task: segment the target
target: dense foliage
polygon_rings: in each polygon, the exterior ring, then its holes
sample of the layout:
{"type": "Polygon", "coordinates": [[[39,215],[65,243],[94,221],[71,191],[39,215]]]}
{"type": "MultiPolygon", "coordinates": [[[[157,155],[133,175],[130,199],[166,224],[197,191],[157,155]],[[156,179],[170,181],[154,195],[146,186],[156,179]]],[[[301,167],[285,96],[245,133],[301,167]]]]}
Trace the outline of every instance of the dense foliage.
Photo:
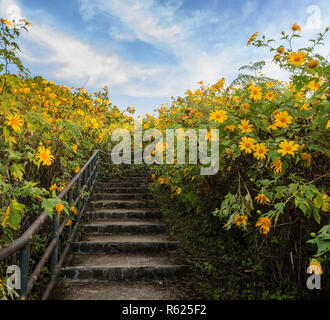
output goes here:
{"type": "MultiPolygon", "coordinates": [[[[160,108],[157,116],[147,115],[143,121],[143,129],[158,128],[166,137],[166,129],[218,129],[220,171],[215,175],[200,175],[201,164],[163,164],[151,166],[153,182],[151,188],[162,207],[165,220],[169,223],[173,237],[180,240],[182,251],[194,267],[206,296],[217,299],[282,298],[310,297],[326,295],[328,287],[315,293],[306,288],[307,267],[311,265],[313,273],[322,273],[322,284],[328,281],[328,270],[330,239],[328,183],[329,141],[330,66],[327,59],[316,53],[317,46],[323,43],[326,32],[319,34],[309,47],[293,50],[293,40],[300,36],[301,28],[294,23],[290,34],[282,33],[281,44],[263,37],[259,40],[256,32],[247,43],[257,47],[268,47],[274,55],[274,62],[292,74],[289,82],[282,82],[264,76],[261,71],[265,63],[261,61],[241,68],[254,74],[242,74],[228,87],[223,78],[208,87],[201,82],[200,88],[193,92],[188,90],[185,95],[160,108]]],[[[28,30],[30,23],[23,20],[18,26],[2,18],[0,29],[0,56],[4,63],[0,64],[0,196],[0,247],[9,243],[20,235],[44,208],[51,216],[56,212],[61,217],[76,210],[57,198],[58,194],[97,148],[110,151],[112,147],[111,134],[117,127],[127,129],[132,133],[134,107],[122,112],[109,102],[109,92],[107,86],[100,92],[89,94],[82,88],[68,88],[37,76],[32,78],[17,56],[19,48],[15,41],[23,29],[28,30]],[[8,72],[17,67],[19,75],[8,72]]],[[[50,231],[46,229],[32,240],[32,267],[47,243],[50,231]]],[[[0,285],[0,296],[5,293],[4,264],[0,265],[0,275],[4,281],[0,285]]],[[[216,137],[208,131],[208,145],[216,137]]],[[[166,149],[166,143],[156,147],[166,149]]]]}
{"type": "MultiPolygon", "coordinates": [[[[2,48],[0,54],[4,63],[0,65],[3,72],[0,76],[0,229],[0,247],[9,243],[18,237],[45,208],[51,217],[55,211],[63,218],[71,211],[74,217],[76,211],[75,207],[68,208],[65,202],[60,201],[56,196],[79,170],[96,149],[109,150],[111,145],[110,140],[111,133],[116,127],[125,128],[131,127],[133,108],[129,108],[125,111],[121,111],[109,102],[109,91],[106,86],[101,92],[88,93],[82,88],[68,88],[63,85],[58,85],[39,76],[32,78],[22,64],[17,55],[19,48],[15,41],[22,30],[28,30],[30,23],[25,20],[18,24],[2,19],[0,29],[0,44],[2,48]],[[18,68],[19,74],[9,74],[9,67],[18,68]]],[[[46,229],[43,236],[35,236],[35,242],[32,246],[31,268],[47,242],[51,231],[46,229]]],[[[6,271],[0,267],[0,278],[6,271]]],[[[14,260],[10,264],[18,262],[14,260]]]]}
{"type": "MultiPolygon", "coordinates": [[[[327,60],[315,52],[316,46],[321,44],[328,29],[311,42],[311,46],[293,51],[293,39],[300,36],[300,26],[293,24],[291,34],[282,33],[281,43],[289,43],[276,45],[274,40],[267,40],[264,36],[258,41],[256,32],[247,43],[259,47],[269,47],[271,52],[275,52],[274,62],[291,73],[290,81],[282,82],[265,77],[261,71],[264,61],[240,68],[252,71],[254,75],[242,74],[229,86],[225,87],[225,80],[221,79],[218,83],[208,86],[203,85],[194,92],[188,90],[185,97],[176,99],[170,107],[162,106],[157,117],[146,118],[147,127],[155,126],[161,130],[185,128],[219,129],[220,149],[220,171],[215,176],[203,176],[199,174],[201,164],[191,165],[157,165],[153,170],[154,183],[152,189],[158,194],[168,221],[172,226],[174,235],[180,239],[198,270],[202,270],[209,277],[208,292],[212,297],[231,298],[303,297],[312,293],[306,288],[307,268],[310,264],[315,273],[323,273],[329,260],[330,237],[328,184],[329,178],[329,142],[330,66],[327,60]]],[[[214,138],[209,130],[208,138],[209,142],[214,138]]],[[[323,274],[323,284],[328,280],[328,276],[323,274]]]]}

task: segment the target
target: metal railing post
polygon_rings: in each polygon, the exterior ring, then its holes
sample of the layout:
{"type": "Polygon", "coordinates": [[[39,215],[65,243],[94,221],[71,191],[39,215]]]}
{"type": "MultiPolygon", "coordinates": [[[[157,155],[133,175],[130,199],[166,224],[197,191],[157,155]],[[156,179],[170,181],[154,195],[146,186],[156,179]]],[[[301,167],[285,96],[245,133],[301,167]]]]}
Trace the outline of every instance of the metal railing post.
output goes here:
{"type": "MultiPolygon", "coordinates": [[[[71,188],[69,192],[68,199],[69,208],[71,208],[73,199],[73,189],[71,188]]],[[[67,228],[67,240],[70,241],[72,232],[72,225],[70,224],[67,228]]],[[[70,220],[72,216],[72,213],[70,209],[69,210],[69,216],[70,220]]]]}
{"type": "Polygon", "coordinates": [[[81,201],[80,197],[81,185],[81,175],[78,179],[76,188],[77,192],[78,201],[77,204],[77,221],[80,221],[81,212],[80,208],[81,210],[81,201]]]}
{"type": "Polygon", "coordinates": [[[50,271],[52,279],[53,278],[55,278],[56,274],[56,267],[58,262],[58,258],[59,240],[59,224],[58,213],[56,212],[53,217],[53,239],[56,239],[56,244],[52,252],[51,259],[50,271]]]}
{"type": "Polygon", "coordinates": [[[30,243],[28,242],[21,250],[20,248],[19,257],[20,277],[20,285],[19,293],[20,297],[25,298],[27,289],[27,285],[29,276],[29,267],[30,247],[30,243]]]}

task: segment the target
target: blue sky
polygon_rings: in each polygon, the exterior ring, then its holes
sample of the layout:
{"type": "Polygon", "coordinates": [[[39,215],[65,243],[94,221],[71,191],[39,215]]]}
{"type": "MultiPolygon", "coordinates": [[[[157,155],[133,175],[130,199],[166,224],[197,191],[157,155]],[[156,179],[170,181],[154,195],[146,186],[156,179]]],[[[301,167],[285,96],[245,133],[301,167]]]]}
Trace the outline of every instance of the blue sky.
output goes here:
{"type": "MultiPolygon", "coordinates": [[[[330,25],[330,8],[327,0],[311,1],[280,0],[266,1],[250,0],[246,1],[232,0],[134,0],[0,0],[1,17],[19,16],[33,22],[29,33],[24,35],[21,41],[22,59],[33,75],[40,75],[59,84],[80,87],[87,81],[86,89],[93,92],[100,89],[105,85],[109,85],[112,102],[122,109],[128,106],[135,106],[138,114],[150,113],[164,103],[171,101],[171,97],[183,96],[186,89],[197,89],[200,79],[207,83],[213,83],[224,76],[228,83],[237,76],[239,67],[252,61],[266,60],[267,65],[264,71],[266,75],[281,79],[287,79],[287,74],[279,69],[271,60],[271,56],[267,50],[245,46],[248,39],[255,31],[279,40],[281,30],[289,30],[294,21],[302,26],[303,35],[310,38],[330,25]]],[[[325,46],[320,49],[320,53],[327,55],[330,51],[328,35],[325,46]]]]}

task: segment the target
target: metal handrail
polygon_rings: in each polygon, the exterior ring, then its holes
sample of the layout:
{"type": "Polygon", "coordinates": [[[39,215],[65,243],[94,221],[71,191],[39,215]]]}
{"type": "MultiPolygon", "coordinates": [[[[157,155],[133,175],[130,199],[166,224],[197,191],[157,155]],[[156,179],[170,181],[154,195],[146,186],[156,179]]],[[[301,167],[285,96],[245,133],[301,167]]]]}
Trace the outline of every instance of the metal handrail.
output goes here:
{"type": "Polygon", "coordinates": [[[70,207],[73,203],[77,209],[77,220],[71,233],[72,226],[68,226],[68,242],[66,247],[59,260],[58,259],[59,238],[64,230],[69,217],[66,217],[59,227],[57,214],[53,214],[53,237],[30,277],[29,276],[29,270],[30,242],[34,236],[49,217],[46,211],[43,211],[27,230],[18,239],[14,241],[8,246],[0,250],[0,261],[6,258],[19,250],[19,260],[21,275],[21,288],[19,292],[21,298],[25,299],[30,293],[40,274],[43,267],[51,256],[51,280],[44,293],[43,299],[47,299],[50,293],[65,257],[69,250],[71,242],[74,237],[80,221],[81,215],[86,208],[86,204],[94,190],[95,182],[98,174],[98,170],[100,150],[96,150],[91,157],[60,193],[57,197],[62,200],[67,196],[70,207]],[[86,189],[89,193],[89,197],[85,200],[82,208],[80,208],[81,202],[81,191],[86,189]],[[73,201],[73,188],[76,184],[76,197],[73,201]],[[85,185],[81,186],[82,178],[85,185]]]}
{"type": "MultiPolygon", "coordinates": [[[[39,261],[29,277],[30,243],[33,237],[39,230],[42,225],[46,222],[49,217],[46,211],[43,211],[27,230],[19,238],[12,242],[9,246],[5,247],[0,250],[0,261],[19,251],[20,280],[21,286],[19,290],[19,294],[22,299],[26,299],[31,292],[41,273],[43,268],[51,257],[51,267],[50,265],[51,278],[42,296],[42,300],[46,300],[49,296],[56,283],[56,279],[64,262],[65,258],[69,251],[73,240],[78,229],[82,213],[85,211],[88,201],[93,193],[96,180],[99,174],[99,165],[102,164],[108,165],[110,162],[105,163],[100,161],[100,154],[107,155],[107,159],[109,162],[109,156],[114,155],[97,149],[81,169],[71,180],[56,198],[63,200],[68,197],[67,201],[70,206],[74,205],[77,209],[77,219],[73,227],[71,225],[67,227],[67,243],[60,257],[58,252],[59,248],[60,236],[66,228],[66,225],[70,217],[65,217],[60,226],[56,212],[53,216],[53,235],[48,245],[39,261]],[[86,199],[81,198],[82,191],[88,191],[89,195],[86,199]],[[73,200],[73,191],[75,188],[76,197],[73,200]],[[81,201],[83,200],[83,204],[81,209],[81,201]]],[[[135,170],[141,167],[125,170],[121,173],[135,170]]],[[[109,174],[116,175],[120,173],[109,174]]],[[[146,167],[145,163],[142,167],[146,167]]]]}

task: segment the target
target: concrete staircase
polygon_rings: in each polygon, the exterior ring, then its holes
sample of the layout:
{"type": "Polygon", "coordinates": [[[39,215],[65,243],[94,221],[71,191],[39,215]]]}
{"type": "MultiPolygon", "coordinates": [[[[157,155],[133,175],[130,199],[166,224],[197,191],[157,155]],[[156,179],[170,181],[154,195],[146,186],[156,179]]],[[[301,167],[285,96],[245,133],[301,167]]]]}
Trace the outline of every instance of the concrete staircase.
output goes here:
{"type": "Polygon", "coordinates": [[[61,274],[63,281],[61,299],[114,299],[178,299],[187,298],[179,281],[186,274],[187,268],[184,261],[176,253],[178,243],[170,238],[166,233],[166,226],[160,219],[160,213],[147,188],[149,178],[144,172],[122,180],[114,180],[110,182],[98,182],[88,210],[85,214],[88,221],[84,224],[82,239],[72,243],[73,258],[71,265],[63,268],[61,274]]]}

